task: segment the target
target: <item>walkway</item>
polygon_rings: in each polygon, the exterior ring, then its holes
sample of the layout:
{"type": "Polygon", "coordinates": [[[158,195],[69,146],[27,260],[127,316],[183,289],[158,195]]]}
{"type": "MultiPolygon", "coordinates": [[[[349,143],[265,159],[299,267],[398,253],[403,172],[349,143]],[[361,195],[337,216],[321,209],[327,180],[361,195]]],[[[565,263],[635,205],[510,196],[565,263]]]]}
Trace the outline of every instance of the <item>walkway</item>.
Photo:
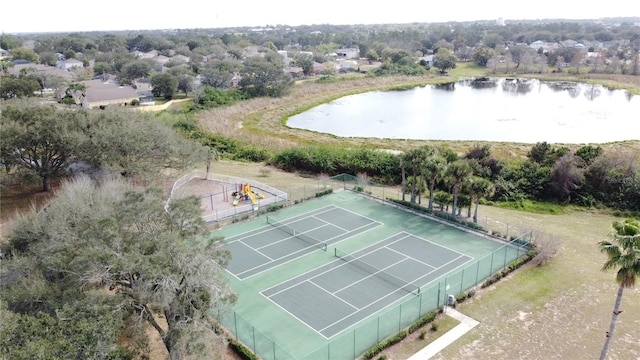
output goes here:
{"type": "Polygon", "coordinates": [[[447,315],[459,321],[461,323],[443,335],[409,358],[409,360],[425,360],[429,359],[445,348],[456,340],[461,337],[477,325],[479,324],[479,322],[463,314],[451,307],[446,307],[446,315],[447,315]]]}

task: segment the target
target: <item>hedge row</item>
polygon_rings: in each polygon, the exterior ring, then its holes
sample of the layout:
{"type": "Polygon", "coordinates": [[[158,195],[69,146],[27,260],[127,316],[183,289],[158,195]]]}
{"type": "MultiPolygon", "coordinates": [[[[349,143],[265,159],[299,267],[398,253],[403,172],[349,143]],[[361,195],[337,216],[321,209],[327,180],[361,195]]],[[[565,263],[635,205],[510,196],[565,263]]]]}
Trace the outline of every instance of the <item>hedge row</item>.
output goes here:
{"type": "Polygon", "coordinates": [[[481,286],[481,288],[485,288],[497,282],[508,275],[510,273],[514,271],[520,267],[533,259],[536,255],[537,251],[533,248],[528,251],[526,255],[522,257],[511,262],[507,267],[496,273],[485,281],[481,286]]]}
{"type": "Polygon", "coordinates": [[[432,215],[454,223],[462,225],[475,230],[479,230],[484,231],[484,228],[478,224],[474,222],[470,222],[458,219],[457,217],[451,214],[444,212],[438,211],[434,211],[419,204],[413,203],[409,201],[405,201],[396,199],[389,198],[386,200],[399,204],[412,210],[416,211],[420,213],[432,215]]]}
{"type": "Polygon", "coordinates": [[[387,348],[401,341],[408,335],[407,331],[402,330],[393,336],[387,339],[373,347],[363,354],[363,359],[368,360],[372,359],[373,357],[381,352],[387,348]]]}

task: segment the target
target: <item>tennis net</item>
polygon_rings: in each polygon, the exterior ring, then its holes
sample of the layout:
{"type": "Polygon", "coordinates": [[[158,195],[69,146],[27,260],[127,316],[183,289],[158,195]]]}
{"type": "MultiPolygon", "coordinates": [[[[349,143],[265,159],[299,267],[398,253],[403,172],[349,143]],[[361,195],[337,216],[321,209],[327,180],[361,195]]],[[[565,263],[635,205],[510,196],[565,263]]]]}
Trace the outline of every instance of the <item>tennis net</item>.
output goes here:
{"type": "Polygon", "coordinates": [[[342,260],[367,272],[389,283],[395,287],[416,295],[420,294],[420,287],[416,286],[385,271],[371,264],[366,262],[360,258],[343,252],[336,248],[334,248],[334,255],[342,260]]]}
{"type": "Polygon", "coordinates": [[[271,217],[267,216],[266,219],[268,224],[285,232],[290,235],[295,237],[319,248],[327,252],[327,244],[309,235],[299,231],[271,217]]]}

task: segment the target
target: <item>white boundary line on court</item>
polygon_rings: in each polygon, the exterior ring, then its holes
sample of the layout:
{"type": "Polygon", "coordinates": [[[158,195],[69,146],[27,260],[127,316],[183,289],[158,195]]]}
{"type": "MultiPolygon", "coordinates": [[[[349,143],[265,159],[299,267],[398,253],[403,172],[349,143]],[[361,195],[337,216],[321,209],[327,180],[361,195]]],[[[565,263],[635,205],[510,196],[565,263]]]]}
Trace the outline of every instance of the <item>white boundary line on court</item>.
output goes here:
{"type": "MultiPolygon", "coordinates": [[[[260,294],[291,316],[297,319],[301,322],[326,339],[336,336],[383,311],[406,298],[409,294],[398,299],[388,304],[382,308],[357,321],[330,337],[327,337],[320,332],[332,326],[365,309],[396,293],[401,290],[406,291],[400,288],[393,291],[362,308],[359,308],[334,294],[338,292],[376,275],[372,274],[356,281],[340,289],[333,293],[314,282],[313,279],[350,263],[351,262],[342,260],[342,264],[331,268],[284,288],[273,294],[266,296],[263,292],[286,283],[293,279],[289,279],[284,281],[260,292],[260,294]],[[306,282],[310,283],[348,305],[357,310],[341,318],[321,329],[317,330],[288,311],[270,298],[273,296],[281,293],[306,282]]],[[[464,256],[470,260],[448,271],[438,278],[439,279],[467,264],[470,261],[475,260],[471,256],[464,254],[411,233],[402,231],[395,234],[368,246],[373,247],[378,244],[389,240],[402,234],[403,236],[394,241],[375,248],[365,253],[358,256],[358,258],[375,252],[381,249],[384,249],[398,253],[406,257],[405,258],[389,266],[393,266],[409,259],[413,260],[433,268],[431,271],[413,280],[412,282],[419,280],[457,260],[464,256]],[[397,251],[387,247],[410,237],[413,237],[437,247],[443,248],[460,255],[437,268],[416,259],[406,254],[397,251]]],[[[302,277],[306,274],[312,273],[321,267],[340,261],[340,258],[333,261],[301,274],[295,277],[302,277]]],[[[422,288],[435,282],[435,280],[419,287],[422,288]]],[[[382,272],[385,269],[377,269],[382,272]]],[[[356,252],[366,249],[366,248],[354,252],[356,252]]]]}
{"type": "MultiPolygon", "coordinates": [[[[362,216],[336,205],[331,205],[311,211],[292,217],[286,220],[296,219],[290,222],[300,221],[309,218],[315,218],[323,222],[323,225],[304,232],[314,231],[326,226],[332,226],[341,230],[342,228],[315,216],[319,214],[327,213],[333,210],[340,209],[354,214],[369,221],[368,223],[350,231],[346,231],[327,240],[329,241],[335,238],[346,234],[351,235],[331,245],[337,244],[351,238],[365,233],[382,225],[382,223],[365,216],[362,216]],[[375,226],[364,231],[358,231],[373,225],[375,226]]],[[[264,270],[243,278],[237,276],[276,261],[280,259],[272,259],[268,256],[259,250],[272,244],[288,240],[296,236],[291,236],[261,247],[257,249],[245,243],[243,240],[250,237],[249,233],[253,233],[253,235],[260,234],[269,231],[277,227],[270,225],[266,225],[253,230],[236,235],[232,238],[238,237],[238,239],[230,241],[227,244],[238,242],[257,253],[269,259],[269,261],[245,270],[237,274],[233,273],[226,268],[227,272],[240,281],[242,281],[271,270],[288,263],[299,259],[307,254],[302,255],[276,265],[272,267],[268,267],[264,270]]],[[[311,245],[289,254],[289,255],[304,251],[318,246],[311,245]]]]}

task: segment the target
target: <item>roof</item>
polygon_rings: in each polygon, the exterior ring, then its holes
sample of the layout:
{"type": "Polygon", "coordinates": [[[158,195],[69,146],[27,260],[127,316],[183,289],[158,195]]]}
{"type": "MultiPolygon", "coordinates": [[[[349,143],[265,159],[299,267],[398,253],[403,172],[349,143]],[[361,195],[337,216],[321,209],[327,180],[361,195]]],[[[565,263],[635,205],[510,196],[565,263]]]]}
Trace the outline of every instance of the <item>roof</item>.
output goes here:
{"type": "Polygon", "coordinates": [[[129,102],[134,99],[138,99],[139,97],[138,93],[131,86],[122,86],[112,81],[103,82],[103,80],[95,80],[83,81],[82,84],[86,85],[86,100],[90,107],[112,103],[120,102],[123,103],[129,102]]]}

